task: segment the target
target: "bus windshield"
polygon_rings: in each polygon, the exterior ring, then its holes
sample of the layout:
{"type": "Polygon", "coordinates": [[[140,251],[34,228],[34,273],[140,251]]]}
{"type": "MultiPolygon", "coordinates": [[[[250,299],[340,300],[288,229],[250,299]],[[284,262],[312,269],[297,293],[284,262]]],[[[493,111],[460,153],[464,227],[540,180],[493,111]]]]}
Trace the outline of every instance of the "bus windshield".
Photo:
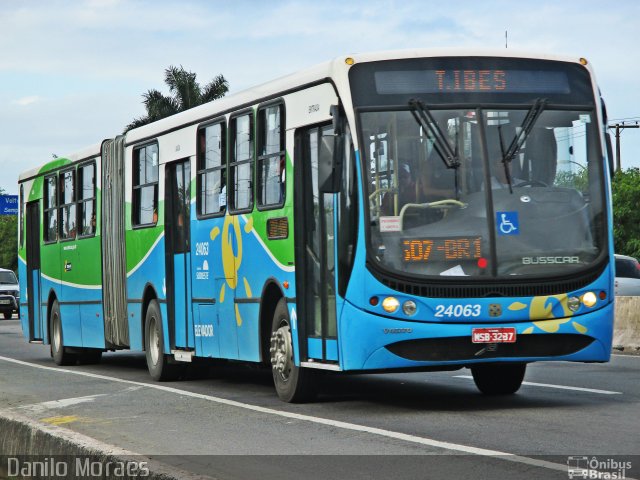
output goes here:
{"type": "Polygon", "coordinates": [[[547,107],[532,118],[532,103],[506,108],[482,108],[478,105],[461,108],[430,108],[421,117],[411,106],[361,112],[359,118],[362,130],[364,163],[368,174],[366,185],[369,200],[370,250],[375,261],[384,268],[416,275],[487,276],[564,274],[594,262],[604,247],[604,210],[601,157],[599,152],[597,121],[592,110],[547,107]]]}

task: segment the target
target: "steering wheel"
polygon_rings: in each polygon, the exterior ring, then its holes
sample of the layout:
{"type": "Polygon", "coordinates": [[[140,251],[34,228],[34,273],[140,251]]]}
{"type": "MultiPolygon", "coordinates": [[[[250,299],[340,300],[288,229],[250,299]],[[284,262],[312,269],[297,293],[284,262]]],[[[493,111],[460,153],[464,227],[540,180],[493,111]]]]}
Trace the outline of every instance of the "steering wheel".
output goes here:
{"type": "Polygon", "coordinates": [[[513,186],[516,187],[535,186],[542,187],[549,187],[547,186],[549,185],[544,182],[537,180],[532,180],[528,181],[523,181],[513,186]]]}

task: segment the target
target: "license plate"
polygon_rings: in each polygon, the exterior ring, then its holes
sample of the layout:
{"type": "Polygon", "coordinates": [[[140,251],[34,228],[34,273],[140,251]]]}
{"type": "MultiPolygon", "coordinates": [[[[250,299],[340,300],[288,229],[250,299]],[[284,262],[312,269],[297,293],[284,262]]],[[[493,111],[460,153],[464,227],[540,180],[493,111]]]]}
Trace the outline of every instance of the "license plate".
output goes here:
{"type": "Polygon", "coordinates": [[[11,304],[11,300],[7,299],[1,299],[0,302],[0,304],[5,305],[7,305],[11,304]]]}
{"type": "Polygon", "coordinates": [[[512,327],[506,327],[504,328],[474,328],[472,331],[472,343],[514,343],[516,340],[516,329],[512,327]]]}

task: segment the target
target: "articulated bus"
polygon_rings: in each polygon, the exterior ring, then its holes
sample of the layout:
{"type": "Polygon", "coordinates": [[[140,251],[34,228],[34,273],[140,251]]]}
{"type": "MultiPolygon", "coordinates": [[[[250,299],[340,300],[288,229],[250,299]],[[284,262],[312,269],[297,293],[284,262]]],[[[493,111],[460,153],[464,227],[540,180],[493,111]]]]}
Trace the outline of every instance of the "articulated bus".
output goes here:
{"type": "Polygon", "coordinates": [[[100,362],[102,352],[126,349],[145,352],[150,375],[157,381],[180,377],[186,364],[202,357],[255,363],[271,368],[278,397],[285,401],[304,401],[317,392],[317,374],[455,370],[469,367],[478,388],[485,394],[512,394],[521,386],[527,363],[543,361],[606,362],[610,358],[613,324],[612,220],[605,109],[588,60],[512,53],[411,50],[344,57],[151,123],[25,173],[19,178],[20,214],[19,263],[24,335],[29,342],[49,344],[55,364],[100,362]]]}

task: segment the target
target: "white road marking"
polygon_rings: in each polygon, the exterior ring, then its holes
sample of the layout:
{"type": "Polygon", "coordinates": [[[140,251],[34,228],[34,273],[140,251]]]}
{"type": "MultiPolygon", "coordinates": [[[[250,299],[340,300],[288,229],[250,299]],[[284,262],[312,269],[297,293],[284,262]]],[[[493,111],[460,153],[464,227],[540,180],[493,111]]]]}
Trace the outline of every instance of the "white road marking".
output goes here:
{"type": "MultiPolygon", "coordinates": [[[[609,395],[618,395],[623,393],[619,392],[603,390],[587,388],[570,386],[559,385],[538,383],[530,382],[522,382],[522,385],[543,387],[547,388],[551,388],[567,390],[580,391],[594,393],[609,395]]],[[[457,375],[453,378],[458,378],[473,379],[472,375],[457,375]]]]}
{"type": "Polygon", "coordinates": [[[88,396],[71,398],[49,401],[17,407],[16,410],[28,410],[32,412],[37,413],[52,409],[64,408],[66,407],[94,401],[99,397],[105,396],[108,394],[97,394],[88,396]]]}
{"type": "Polygon", "coordinates": [[[87,372],[44,366],[7,357],[0,356],[0,360],[16,364],[53,372],[66,373],[86,377],[110,381],[125,384],[141,386],[184,396],[208,401],[270,415],[310,422],[342,429],[375,435],[421,445],[429,446],[462,453],[494,458],[526,465],[559,471],[567,472],[567,465],[518,455],[501,451],[492,450],[448,442],[362,425],[278,410],[188,391],[162,385],[133,381],[87,372]]]}

